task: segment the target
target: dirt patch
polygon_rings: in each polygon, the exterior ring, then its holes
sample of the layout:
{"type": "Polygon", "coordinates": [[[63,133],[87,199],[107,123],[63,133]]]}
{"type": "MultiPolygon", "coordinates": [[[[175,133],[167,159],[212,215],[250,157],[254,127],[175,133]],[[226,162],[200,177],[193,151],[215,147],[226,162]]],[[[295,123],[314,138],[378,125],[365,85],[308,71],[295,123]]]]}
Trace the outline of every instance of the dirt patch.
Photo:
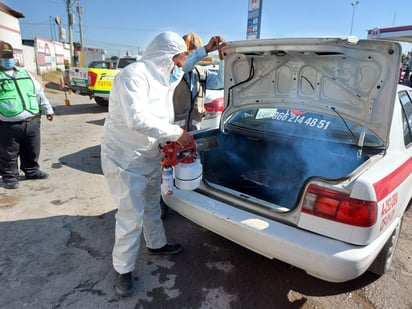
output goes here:
{"type": "Polygon", "coordinates": [[[5,194],[0,194],[0,208],[7,208],[15,206],[20,200],[20,197],[15,195],[6,194],[4,193],[5,194]]]}
{"type": "Polygon", "coordinates": [[[62,76],[63,78],[63,73],[59,71],[55,71],[51,72],[48,72],[44,73],[40,76],[34,72],[30,72],[30,73],[43,87],[44,88],[56,90],[62,91],[61,90],[60,86],[61,82],[60,83],[62,76]]]}
{"type": "Polygon", "coordinates": [[[45,82],[50,82],[59,85],[60,81],[60,80],[63,76],[63,73],[59,71],[56,71],[52,72],[47,72],[42,74],[41,79],[45,82]]]}

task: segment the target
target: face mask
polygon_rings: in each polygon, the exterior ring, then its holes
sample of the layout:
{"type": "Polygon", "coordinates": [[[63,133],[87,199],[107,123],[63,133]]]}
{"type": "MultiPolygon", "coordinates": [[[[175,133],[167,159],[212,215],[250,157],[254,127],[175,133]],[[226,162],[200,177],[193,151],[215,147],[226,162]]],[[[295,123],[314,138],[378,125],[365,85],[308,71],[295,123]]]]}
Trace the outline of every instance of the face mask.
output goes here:
{"type": "Polygon", "coordinates": [[[174,66],[173,70],[170,76],[170,82],[171,84],[179,80],[181,80],[180,79],[184,73],[182,68],[177,66],[174,66]]]}
{"type": "Polygon", "coordinates": [[[16,60],[11,58],[10,59],[8,58],[1,58],[0,61],[0,66],[3,67],[3,68],[9,70],[7,69],[12,69],[16,64],[16,60]]]}

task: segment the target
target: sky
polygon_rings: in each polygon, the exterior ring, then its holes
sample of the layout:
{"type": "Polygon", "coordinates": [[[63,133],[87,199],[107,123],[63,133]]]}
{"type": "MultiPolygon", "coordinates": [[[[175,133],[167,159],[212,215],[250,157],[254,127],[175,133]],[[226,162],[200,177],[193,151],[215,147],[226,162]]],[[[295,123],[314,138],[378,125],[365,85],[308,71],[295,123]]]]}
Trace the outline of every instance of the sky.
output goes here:
{"type": "MultiPolygon", "coordinates": [[[[144,49],[156,35],[164,31],[173,31],[183,35],[190,32],[196,32],[203,40],[205,45],[212,35],[221,35],[228,41],[241,40],[246,39],[246,35],[249,0],[210,0],[206,1],[186,0],[175,1],[167,0],[119,0],[115,1],[101,0],[1,0],[9,7],[23,14],[24,18],[19,19],[23,39],[33,39],[37,37],[58,40],[58,28],[54,21],[56,16],[61,17],[61,24],[66,30],[68,43],[68,25],[67,2],[71,4],[71,9],[74,14],[73,41],[80,42],[80,30],[77,9],[79,1],[83,10],[81,21],[84,46],[91,48],[101,48],[106,50],[106,58],[113,56],[133,55],[144,49]]],[[[347,36],[351,33],[365,40],[369,29],[412,25],[411,8],[404,5],[409,1],[393,0],[283,0],[262,0],[262,10],[260,38],[314,37],[347,36]]],[[[402,43],[403,53],[412,50],[412,43],[402,43]]]]}

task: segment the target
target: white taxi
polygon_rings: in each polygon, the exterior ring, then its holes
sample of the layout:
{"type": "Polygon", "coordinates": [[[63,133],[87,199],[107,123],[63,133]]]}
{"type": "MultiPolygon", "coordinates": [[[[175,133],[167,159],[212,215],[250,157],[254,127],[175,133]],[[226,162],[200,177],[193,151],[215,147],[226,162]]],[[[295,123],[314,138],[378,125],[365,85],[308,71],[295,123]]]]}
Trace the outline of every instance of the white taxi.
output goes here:
{"type": "Polygon", "coordinates": [[[312,276],[333,282],[342,282],[356,278],[369,270],[382,276],[389,268],[397,243],[404,214],[412,199],[412,89],[397,84],[401,57],[401,45],[395,42],[376,40],[359,40],[352,38],[312,38],[257,40],[230,42],[225,50],[225,73],[224,108],[218,129],[202,130],[193,133],[196,141],[212,146],[198,153],[202,166],[203,175],[199,187],[194,190],[183,190],[175,187],[172,194],[161,196],[168,206],[199,225],[269,258],[280,260],[302,269],[312,276]]]}

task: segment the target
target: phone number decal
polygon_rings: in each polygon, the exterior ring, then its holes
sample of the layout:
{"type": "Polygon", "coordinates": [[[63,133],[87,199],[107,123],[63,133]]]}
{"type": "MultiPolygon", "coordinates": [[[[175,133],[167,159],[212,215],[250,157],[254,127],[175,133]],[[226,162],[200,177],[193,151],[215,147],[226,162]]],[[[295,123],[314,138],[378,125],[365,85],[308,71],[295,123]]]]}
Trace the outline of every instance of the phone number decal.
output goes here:
{"type": "Polygon", "coordinates": [[[287,112],[280,112],[276,111],[272,117],[270,118],[279,121],[283,121],[285,122],[308,126],[326,130],[329,126],[330,125],[330,121],[328,121],[314,117],[308,117],[304,115],[297,115],[287,112]]]}

